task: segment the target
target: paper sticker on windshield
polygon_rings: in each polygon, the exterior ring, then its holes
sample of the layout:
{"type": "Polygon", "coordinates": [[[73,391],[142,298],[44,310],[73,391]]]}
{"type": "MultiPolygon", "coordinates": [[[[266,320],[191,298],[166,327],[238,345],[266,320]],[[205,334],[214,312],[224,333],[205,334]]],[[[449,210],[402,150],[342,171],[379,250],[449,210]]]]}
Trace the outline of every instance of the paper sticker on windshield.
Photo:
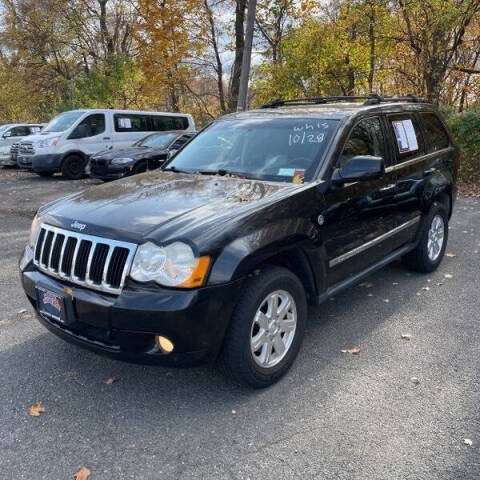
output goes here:
{"type": "Polygon", "coordinates": [[[417,138],[412,121],[413,120],[407,119],[408,120],[392,121],[392,125],[396,136],[398,147],[400,153],[405,153],[418,150],[418,142],[417,138]]]}
{"type": "Polygon", "coordinates": [[[297,184],[303,184],[304,182],[305,170],[303,169],[296,169],[292,181],[292,183],[297,184]]]}
{"type": "Polygon", "coordinates": [[[295,169],[293,168],[280,168],[278,172],[278,175],[281,176],[286,176],[293,177],[295,173],[295,169]]]}

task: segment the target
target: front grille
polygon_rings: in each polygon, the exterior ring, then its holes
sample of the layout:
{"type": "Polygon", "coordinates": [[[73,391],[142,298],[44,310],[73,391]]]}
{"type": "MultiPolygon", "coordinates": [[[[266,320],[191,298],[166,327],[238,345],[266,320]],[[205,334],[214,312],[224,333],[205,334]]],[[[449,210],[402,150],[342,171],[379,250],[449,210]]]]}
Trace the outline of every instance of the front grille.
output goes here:
{"type": "Polygon", "coordinates": [[[19,153],[26,155],[33,155],[35,152],[35,150],[32,143],[25,143],[21,142],[19,146],[19,153]]]}
{"type": "Polygon", "coordinates": [[[18,142],[13,144],[12,145],[10,149],[10,153],[12,154],[14,154],[18,153],[19,148],[20,144],[18,142]]]}
{"type": "Polygon", "coordinates": [[[90,235],[82,234],[43,224],[38,235],[34,251],[34,263],[42,271],[49,275],[77,284],[94,289],[119,295],[123,287],[126,276],[130,268],[136,248],[135,244],[102,238],[90,235]]]}

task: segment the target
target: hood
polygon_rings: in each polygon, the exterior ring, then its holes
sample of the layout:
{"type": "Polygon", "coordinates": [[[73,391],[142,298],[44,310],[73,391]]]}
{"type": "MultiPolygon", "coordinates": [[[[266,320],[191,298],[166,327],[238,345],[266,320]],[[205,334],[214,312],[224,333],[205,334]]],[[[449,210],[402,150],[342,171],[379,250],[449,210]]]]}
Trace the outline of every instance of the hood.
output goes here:
{"type": "Polygon", "coordinates": [[[48,140],[50,139],[57,138],[63,134],[65,132],[47,132],[43,133],[41,132],[39,133],[30,135],[24,138],[21,142],[22,143],[26,142],[34,144],[44,140],[48,140]]]}
{"type": "Polygon", "coordinates": [[[307,186],[282,183],[266,182],[228,177],[185,174],[157,170],[97,186],[55,202],[41,211],[41,215],[48,222],[70,229],[73,222],[84,224],[82,233],[128,240],[137,242],[147,238],[161,242],[176,238],[186,238],[193,241],[202,233],[231,220],[235,221],[245,214],[256,213],[262,204],[267,204],[307,186]]]}
{"type": "Polygon", "coordinates": [[[99,158],[106,160],[111,160],[115,158],[125,158],[125,157],[134,159],[150,155],[155,151],[162,151],[159,149],[153,149],[146,147],[133,146],[127,148],[123,147],[123,148],[104,150],[95,154],[94,156],[96,159],[99,158]]]}

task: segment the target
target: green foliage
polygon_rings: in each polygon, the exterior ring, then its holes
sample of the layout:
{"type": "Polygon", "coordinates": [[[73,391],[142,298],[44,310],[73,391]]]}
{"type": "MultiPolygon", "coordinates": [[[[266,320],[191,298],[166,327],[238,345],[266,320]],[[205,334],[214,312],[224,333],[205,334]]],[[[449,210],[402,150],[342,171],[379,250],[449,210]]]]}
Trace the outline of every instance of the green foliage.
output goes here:
{"type": "MultiPolygon", "coordinates": [[[[106,61],[94,65],[89,71],[78,76],[75,80],[75,107],[96,108],[129,108],[131,105],[137,107],[140,100],[135,89],[132,90],[132,86],[140,84],[139,72],[132,60],[125,56],[119,55],[110,56],[106,61]]],[[[73,99],[70,99],[70,108],[72,108],[73,99]]]]}
{"type": "Polygon", "coordinates": [[[467,183],[471,183],[480,182],[480,111],[472,110],[464,113],[450,114],[447,118],[447,122],[454,137],[461,149],[462,153],[459,174],[460,180],[467,183]]]}

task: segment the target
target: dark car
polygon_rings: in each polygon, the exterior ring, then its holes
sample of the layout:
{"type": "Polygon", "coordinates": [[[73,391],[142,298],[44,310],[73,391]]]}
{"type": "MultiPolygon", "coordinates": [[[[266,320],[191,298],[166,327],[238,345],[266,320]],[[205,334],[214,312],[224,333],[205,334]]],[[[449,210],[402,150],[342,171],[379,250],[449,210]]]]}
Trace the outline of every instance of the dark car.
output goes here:
{"type": "Polygon", "coordinates": [[[116,179],[136,174],[155,169],[159,167],[188,141],[194,136],[194,133],[176,132],[163,132],[149,135],[135,143],[131,147],[115,149],[105,150],[93,155],[90,159],[87,171],[91,177],[106,180],[116,179]]]}
{"type": "Polygon", "coordinates": [[[435,107],[414,97],[390,99],[372,96],[363,99],[325,98],[301,101],[276,101],[261,109],[228,115],[210,124],[161,169],[97,186],[41,207],[33,222],[30,239],[20,263],[23,287],[41,322],[59,337],[100,353],[127,360],[183,366],[216,358],[232,378],[259,388],[277,381],[290,367],[300,349],[307,319],[307,304],[316,305],[396,259],[402,258],[406,266],[420,272],[431,272],[440,265],[447,243],[448,225],[455,199],[459,153],[435,107]]]}

